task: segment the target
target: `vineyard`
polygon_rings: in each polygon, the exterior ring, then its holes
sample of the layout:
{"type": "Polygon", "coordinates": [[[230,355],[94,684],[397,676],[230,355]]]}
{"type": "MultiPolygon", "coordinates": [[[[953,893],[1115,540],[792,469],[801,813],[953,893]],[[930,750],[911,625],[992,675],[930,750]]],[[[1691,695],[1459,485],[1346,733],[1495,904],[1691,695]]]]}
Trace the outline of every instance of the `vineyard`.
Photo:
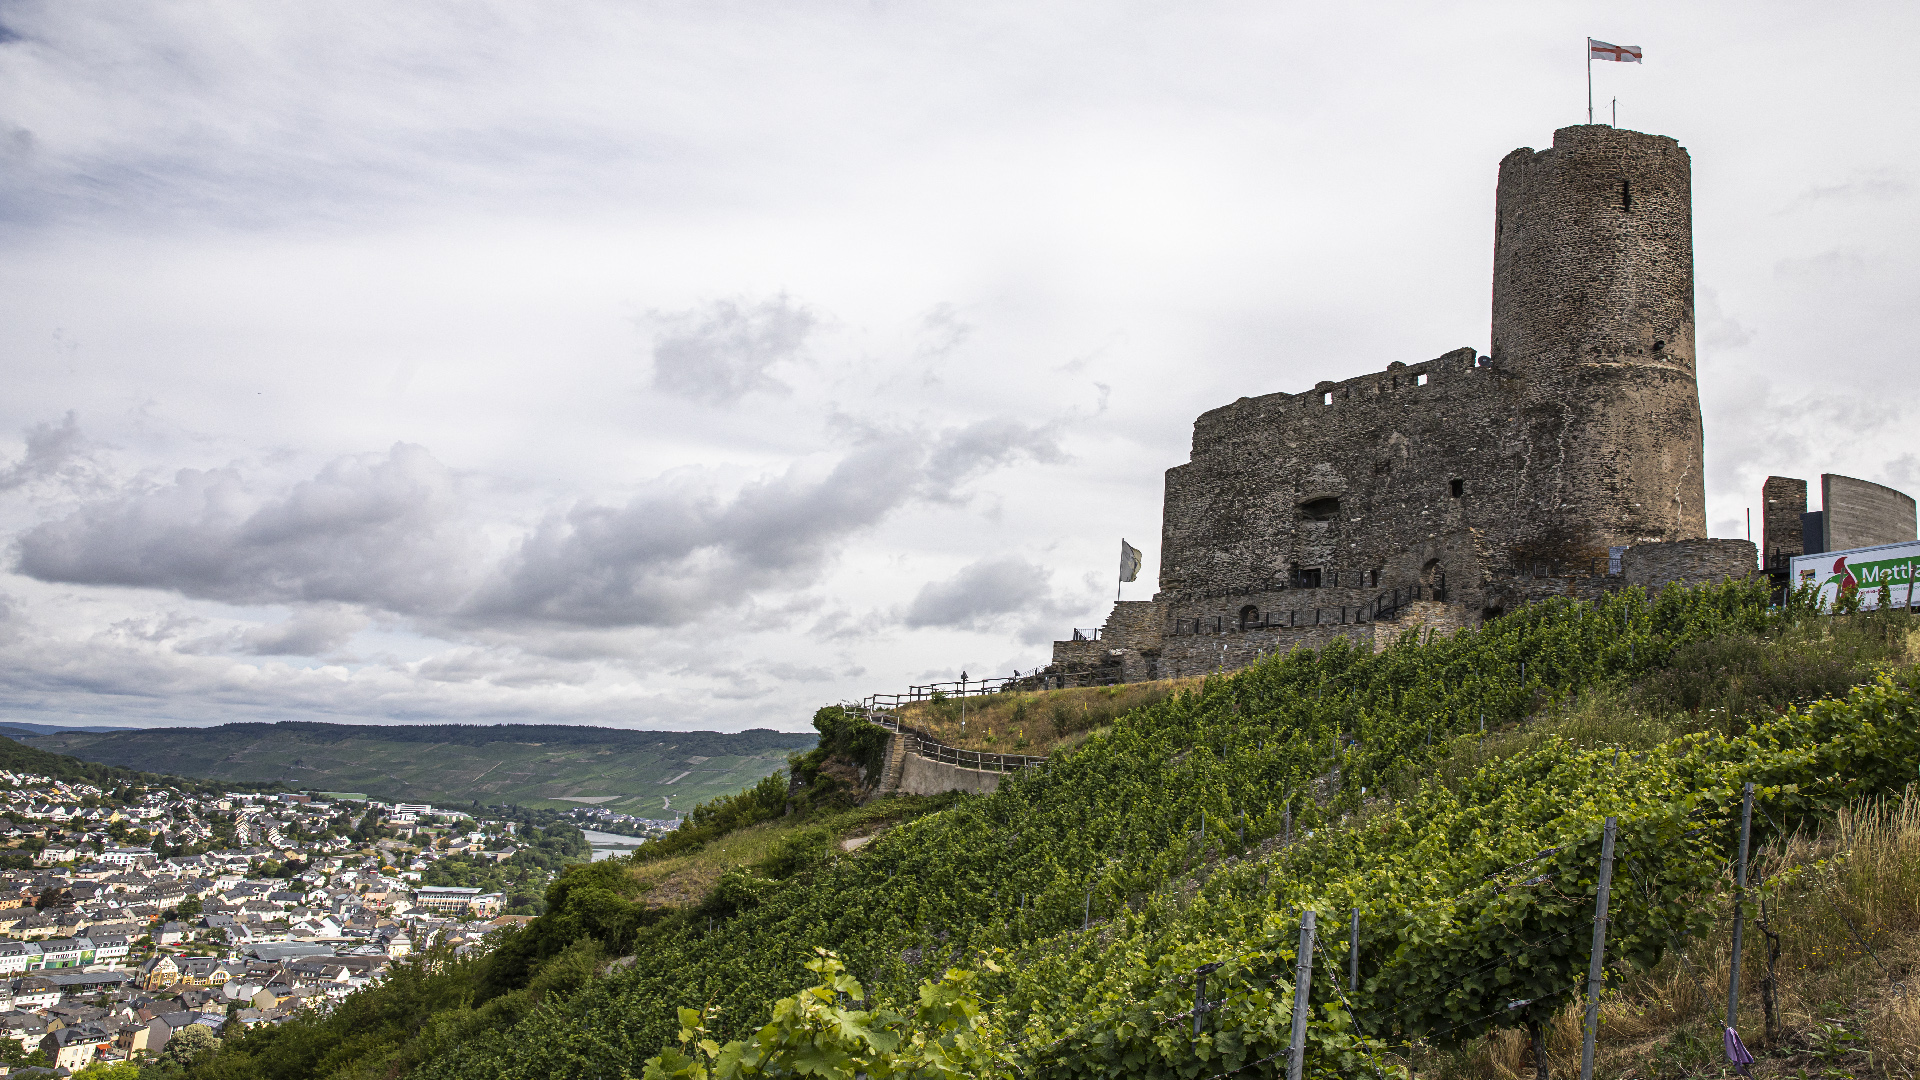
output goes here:
{"type": "MultiPolygon", "coordinates": [[[[1769,610],[1763,590],[1734,585],[1533,606],[1477,630],[1367,653],[1342,646],[1285,655],[1137,709],[989,796],[961,799],[893,825],[854,854],[819,839],[725,875],[697,905],[649,906],[632,871],[616,862],[575,870],[553,887],[548,914],[485,957],[435,957],[324,1017],[248,1034],[195,1070],[209,1076],[407,1075],[421,1078],[788,1075],[797,1054],[823,1054],[816,1075],[1190,1077],[1282,1075],[1304,968],[1312,969],[1303,1054],[1307,1076],[1399,1075],[1416,1055],[1493,1044],[1513,1030],[1543,1053],[1587,983],[1604,821],[1617,820],[1604,972],[1615,987],[1704,947],[1724,909],[1743,787],[1754,784],[1756,846],[1807,834],[1871,797],[1903,790],[1920,766],[1916,681],[1897,666],[1907,638],[1903,615],[1853,616],[1844,633],[1803,603],[1769,610]],[[1311,910],[1324,930],[1303,959],[1301,921],[1311,910]]],[[[822,711],[823,753],[869,742],[831,708],[822,711]]],[[[728,812],[769,821],[779,801],[770,788],[728,812]]]]}

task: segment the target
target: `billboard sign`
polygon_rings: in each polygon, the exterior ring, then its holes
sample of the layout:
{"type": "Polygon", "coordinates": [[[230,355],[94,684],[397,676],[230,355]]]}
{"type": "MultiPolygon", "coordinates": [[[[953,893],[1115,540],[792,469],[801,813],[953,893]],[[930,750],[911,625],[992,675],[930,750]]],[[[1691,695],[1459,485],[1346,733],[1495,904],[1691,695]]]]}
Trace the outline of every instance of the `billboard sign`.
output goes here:
{"type": "Polygon", "coordinates": [[[1847,594],[1858,593],[1862,610],[1877,607],[1879,592],[1883,585],[1890,589],[1894,606],[1911,607],[1920,599],[1916,575],[1920,575],[1920,542],[1910,542],[1792,557],[1791,584],[1796,589],[1809,585],[1817,587],[1822,608],[1830,610],[1847,594]]]}

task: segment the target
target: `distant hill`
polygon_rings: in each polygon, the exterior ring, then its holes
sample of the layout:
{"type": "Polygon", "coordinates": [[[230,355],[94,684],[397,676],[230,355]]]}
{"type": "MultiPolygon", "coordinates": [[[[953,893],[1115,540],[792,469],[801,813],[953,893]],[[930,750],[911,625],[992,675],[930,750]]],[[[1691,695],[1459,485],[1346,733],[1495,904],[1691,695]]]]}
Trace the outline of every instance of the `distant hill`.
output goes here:
{"type": "Polygon", "coordinates": [[[194,790],[204,790],[215,787],[195,778],[156,775],[150,772],[67,756],[30,745],[11,737],[0,736],[0,770],[45,776],[64,782],[85,782],[109,788],[119,785],[168,785],[194,790]]]}
{"type": "Polygon", "coordinates": [[[33,746],[91,761],[229,782],[282,783],[297,789],[364,792],[377,799],[430,802],[450,806],[509,803],[557,809],[590,805],[643,816],[663,816],[663,798],[671,797],[672,809],[683,812],[714,796],[739,791],[784,766],[789,754],[813,747],[816,735],[756,729],[740,733],[643,731],[558,725],[474,725],[386,726],[283,722],[87,733],[61,732],[21,740],[33,746]]]}
{"type": "Polygon", "coordinates": [[[137,729],[124,726],[99,726],[51,725],[13,721],[0,721],[0,734],[6,737],[33,736],[62,732],[99,733],[137,729]]]}

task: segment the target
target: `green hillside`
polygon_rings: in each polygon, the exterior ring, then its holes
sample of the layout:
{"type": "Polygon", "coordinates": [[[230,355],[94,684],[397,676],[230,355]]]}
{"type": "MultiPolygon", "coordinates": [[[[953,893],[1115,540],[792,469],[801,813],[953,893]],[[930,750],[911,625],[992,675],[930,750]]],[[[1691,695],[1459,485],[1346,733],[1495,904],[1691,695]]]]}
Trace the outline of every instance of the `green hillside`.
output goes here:
{"type": "Polygon", "coordinates": [[[1291,653],[1133,710],[990,795],[850,809],[843,778],[876,745],[874,730],[832,706],[815,716],[823,745],[800,761],[798,790],[767,783],[702,810],[684,830],[627,859],[572,868],[548,890],[546,914],[484,954],[432,957],[327,1013],[245,1033],[190,1070],[191,1078],[489,1080],[733,1080],[752,1076],[1181,1079],[1280,1075],[1301,966],[1315,972],[1303,1015],[1306,1077],[1566,1077],[1578,1052],[1602,849],[1613,851],[1598,1076],[1717,1078],[1741,791],[1754,793],[1743,1029],[1770,1076],[1914,1076],[1920,1017],[1892,987],[1920,954],[1920,677],[1904,612],[1832,618],[1801,603],[1770,610],[1763,587],[1734,585],[1530,606],[1479,629],[1421,643],[1412,634],[1379,655],[1345,645],[1291,653]],[[1318,950],[1302,957],[1300,924],[1309,909],[1324,921],[1318,950]],[[1761,999],[1761,972],[1778,974],[1776,993],[1761,999]],[[1201,973],[1209,1005],[1196,1022],[1201,973]]]}
{"type": "MultiPolygon", "coordinates": [[[[218,785],[196,778],[171,775],[157,775],[153,772],[101,763],[58,753],[26,744],[23,740],[0,735],[0,770],[21,774],[37,775],[68,783],[88,783],[103,787],[126,785],[171,786],[191,791],[213,791],[218,785]]],[[[250,785],[269,789],[271,784],[250,785]]]]}
{"type": "Polygon", "coordinates": [[[25,740],[35,747],[91,761],[228,782],[283,783],[297,789],[363,792],[375,798],[454,805],[506,803],[556,809],[590,805],[636,815],[659,817],[749,786],[785,765],[788,754],[812,748],[816,736],[757,729],[739,733],[646,731],[554,725],[501,725],[369,726],[284,722],[90,733],[59,733],[25,740]]]}

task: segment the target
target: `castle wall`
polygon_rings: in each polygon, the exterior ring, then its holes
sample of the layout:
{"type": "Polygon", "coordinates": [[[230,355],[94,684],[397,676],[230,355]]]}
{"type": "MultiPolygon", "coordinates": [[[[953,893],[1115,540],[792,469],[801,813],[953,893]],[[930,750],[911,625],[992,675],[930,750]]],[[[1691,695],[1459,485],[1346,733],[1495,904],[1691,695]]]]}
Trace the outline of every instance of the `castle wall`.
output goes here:
{"type": "Polygon", "coordinates": [[[1622,559],[1625,584],[1655,589],[1671,583],[1691,584],[1708,583],[1750,577],[1757,573],[1757,550],[1750,541],[1723,539],[1696,539],[1669,543],[1635,545],[1626,551],[1622,559]]]}
{"type": "Polygon", "coordinates": [[[1786,570],[1792,557],[1805,553],[1801,518],[1807,511],[1808,484],[1804,480],[1770,475],[1762,485],[1762,551],[1765,567],[1786,570]]]}
{"type": "MultiPolygon", "coordinates": [[[[1445,580],[1450,588],[1473,589],[1483,562],[1475,530],[1500,516],[1511,497],[1513,471],[1500,452],[1507,401],[1502,379],[1465,348],[1422,364],[1402,365],[1298,394],[1279,393],[1241,400],[1202,415],[1195,423],[1191,461],[1167,472],[1163,518],[1160,593],[1172,620],[1236,615],[1246,601],[1265,608],[1327,606],[1274,596],[1298,589],[1297,571],[1316,572],[1323,586],[1373,590],[1445,580]]],[[[1358,595],[1332,602],[1359,605],[1358,595]]]]}
{"type": "Polygon", "coordinates": [[[1821,481],[1827,550],[1837,551],[1886,544],[1916,540],[1916,505],[1914,499],[1896,490],[1869,482],[1835,474],[1822,474],[1821,481]]]}
{"type": "Polygon", "coordinates": [[[1431,637],[1443,636],[1479,625],[1479,611],[1472,605],[1455,602],[1431,601],[1415,601],[1408,605],[1396,619],[1375,624],[1372,637],[1374,652],[1380,652],[1403,639],[1409,633],[1414,634],[1416,640],[1423,641],[1431,637]]]}
{"type": "Polygon", "coordinates": [[[1175,635],[1164,638],[1157,662],[1158,678],[1177,678],[1233,671],[1246,667],[1262,657],[1286,653],[1298,648],[1322,648],[1343,637],[1370,648],[1374,632],[1373,624],[1328,624],[1317,627],[1277,629],[1230,630],[1220,633],[1175,635]]]}

